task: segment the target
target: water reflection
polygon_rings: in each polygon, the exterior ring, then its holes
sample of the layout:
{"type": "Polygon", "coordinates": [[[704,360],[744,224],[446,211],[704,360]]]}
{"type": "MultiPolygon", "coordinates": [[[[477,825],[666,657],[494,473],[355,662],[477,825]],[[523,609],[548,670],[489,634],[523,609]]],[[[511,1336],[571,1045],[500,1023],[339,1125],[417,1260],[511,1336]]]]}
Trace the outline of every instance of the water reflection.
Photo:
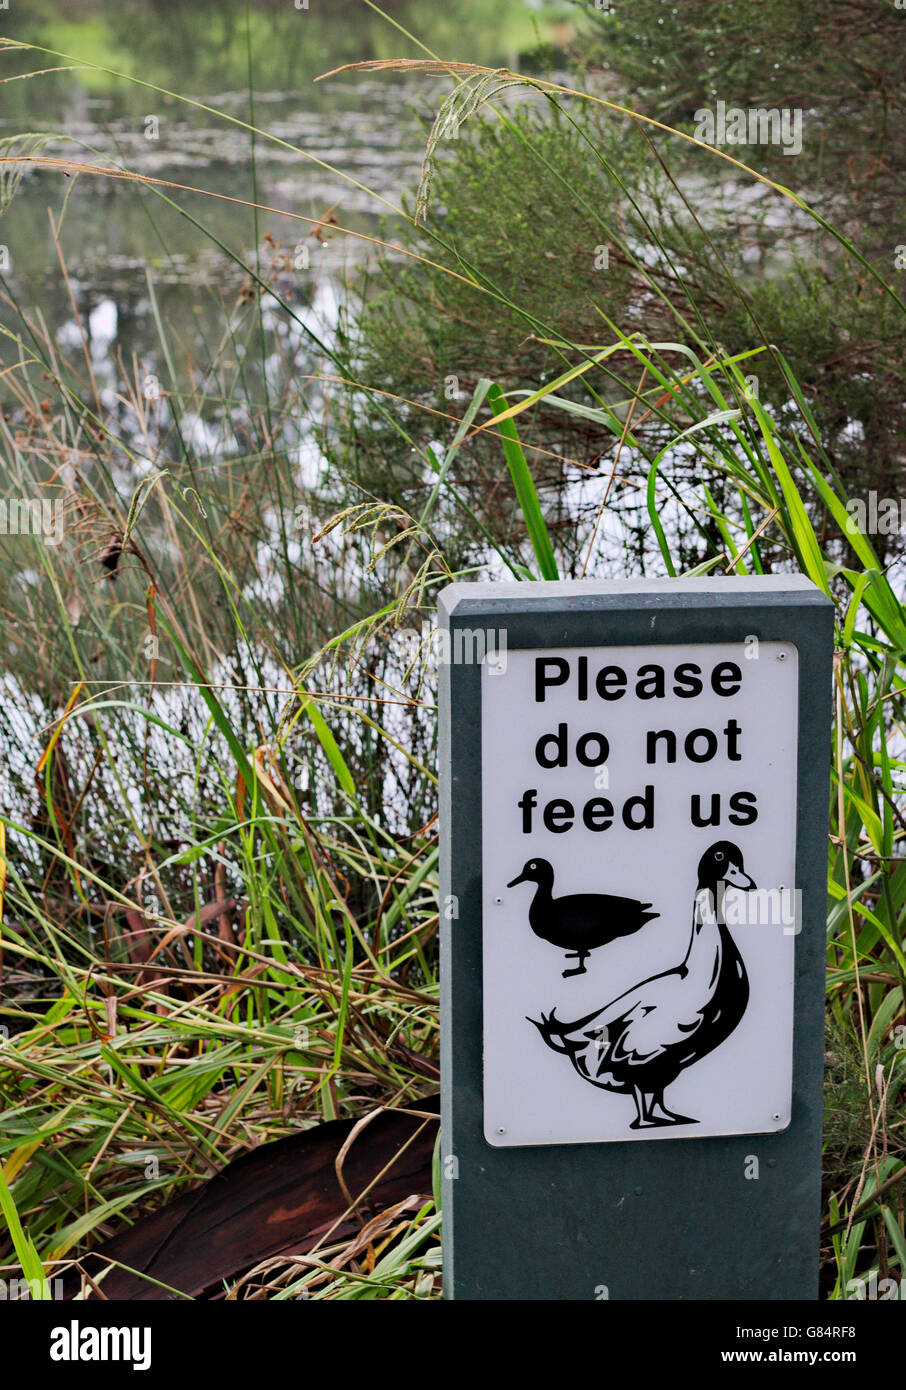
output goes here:
{"type": "MultiPolygon", "coordinates": [[[[318,84],[313,79],[330,67],[376,57],[421,55],[401,31],[358,0],[304,0],[277,5],[261,0],[251,6],[246,29],[245,8],[209,0],[86,0],[72,16],[38,0],[4,14],[5,36],[70,54],[140,79],[144,87],[87,67],[5,84],[0,139],[28,131],[60,134],[41,154],[111,166],[316,218],[332,208],[338,222],[359,232],[375,232],[382,206],[366,189],[394,203],[417,176],[424,140],[423,122],[432,115],[437,93],[424,83],[346,74],[318,84]],[[217,116],[257,124],[303,154],[261,138],[217,116]],[[153,87],[184,94],[200,105],[189,105],[153,87]]],[[[153,352],[158,335],[145,286],[147,268],[182,342],[196,343],[215,329],[217,314],[242,285],[242,271],[211,237],[241,261],[254,259],[266,230],[293,255],[312,227],[273,212],[254,215],[250,208],[198,194],[163,189],[187,217],[152,192],[117,180],[30,169],[2,223],[2,242],[9,247],[9,283],[19,309],[40,312],[53,338],[74,326],[73,303],[84,321],[107,299],[113,302],[119,323],[107,347],[128,359],[153,352]],[[47,209],[61,230],[58,249],[47,209]],[[72,285],[60,273],[64,258],[72,285]]],[[[436,50],[462,56],[462,35],[469,33],[469,58],[486,62],[516,61],[518,46],[530,46],[547,33],[534,22],[564,9],[545,0],[497,0],[492,26],[482,0],[385,0],[387,15],[436,50]]],[[[330,234],[310,246],[311,271],[283,279],[283,296],[306,305],[319,271],[339,279],[367,253],[367,243],[330,234]]],[[[3,75],[51,68],[61,62],[43,52],[9,51],[2,55],[3,75]]],[[[16,328],[16,311],[3,304],[0,323],[16,328]]]]}

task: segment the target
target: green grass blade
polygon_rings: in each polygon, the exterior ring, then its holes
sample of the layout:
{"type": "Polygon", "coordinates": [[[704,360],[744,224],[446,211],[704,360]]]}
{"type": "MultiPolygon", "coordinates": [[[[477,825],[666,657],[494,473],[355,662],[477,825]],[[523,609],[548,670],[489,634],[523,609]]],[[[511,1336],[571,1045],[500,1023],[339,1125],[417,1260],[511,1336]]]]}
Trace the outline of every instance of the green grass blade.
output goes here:
{"type": "Polygon", "coordinates": [[[559,575],[551,541],[542,513],[536,489],[516,428],[506,414],[509,408],[503,392],[496,383],[488,389],[487,397],[489,405],[494,412],[496,426],[503,439],[504,453],[526,524],[533,549],[543,580],[557,580],[559,575]]]}

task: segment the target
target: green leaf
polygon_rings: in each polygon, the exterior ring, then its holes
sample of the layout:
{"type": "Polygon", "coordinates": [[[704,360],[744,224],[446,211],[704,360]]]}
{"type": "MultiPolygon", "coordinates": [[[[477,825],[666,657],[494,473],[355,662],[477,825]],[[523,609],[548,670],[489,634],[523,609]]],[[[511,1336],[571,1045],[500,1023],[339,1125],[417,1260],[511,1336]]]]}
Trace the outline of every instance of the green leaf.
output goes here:
{"type": "Polygon", "coordinates": [[[42,1301],[50,1301],[51,1292],[47,1282],[44,1268],[32,1241],[23,1230],[16,1205],[6,1180],[2,1166],[0,1166],[0,1209],[4,1217],[25,1278],[29,1283],[32,1297],[42,1301]]]}
{"type": "Polygon", "coordinates": [[[756,397],[750,396],[750,402],[768,449],[769,456],[785,499],[792,538],[802,567],[807,576],[830,598],[830,593],[822,553],[804,505],[788,466],[776,442],[774,426],[756,397]]]}
{"type": "Polygon", "coordinates": [[[330,728],[318,709],[312,697],[306,694],[301,701],[302,708],[312,723],[316,736],[334,771],[340,785],[354,803],[356,799],[355,782],[330,728]]]}
{"type": "Polygon", "coordinates": [[[555,581],[559,576],[553,549],[543,516],[533,478],[530,471],[514,424],[506,415],[508,408],[506,399],[498,384],[492,384],[488,391],[488,402],[495,415],[488,428],[496,427],[502,436],[504,452],[542,578],[555,581]]]}

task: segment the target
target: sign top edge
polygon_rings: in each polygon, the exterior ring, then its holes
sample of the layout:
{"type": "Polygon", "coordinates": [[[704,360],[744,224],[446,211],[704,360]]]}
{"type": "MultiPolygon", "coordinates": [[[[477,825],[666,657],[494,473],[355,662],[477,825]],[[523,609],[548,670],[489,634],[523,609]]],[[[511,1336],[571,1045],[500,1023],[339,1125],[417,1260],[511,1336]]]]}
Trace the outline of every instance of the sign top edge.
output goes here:
{"type": "Polygon", "coordinates": [[[438,609],[449,617],[456,612],[516,611],[553,609],[569,600],[580,600],[576,607],[612,607],[637,598],[644,605],[660,601],[669,607],[700,606],[716,602],[721,606],[741,600],[749,604],[761,601],[774,605],[783,600],[792,603],[833,607],[832,601],[807,577],[800,575],[755,576],[597,580],[465,582],[450,583],[438,593],[438,609]]]}

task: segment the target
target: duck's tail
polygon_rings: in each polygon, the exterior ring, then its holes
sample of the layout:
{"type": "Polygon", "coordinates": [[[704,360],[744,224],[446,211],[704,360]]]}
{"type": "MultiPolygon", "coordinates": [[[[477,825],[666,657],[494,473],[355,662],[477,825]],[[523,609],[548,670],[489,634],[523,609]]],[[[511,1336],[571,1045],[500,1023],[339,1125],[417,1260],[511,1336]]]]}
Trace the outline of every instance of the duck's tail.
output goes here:
{"type": "Polygon", "coordinates": [[[549,1015],[541,1014],[541,1022],[527,1015],[527,1020],[536,1026],[545,1042],[552,1050],[571,1056],[588,1046],[588,1038],[582,1034],[578,1037],[572,1036],[596,1020],[603,1011],[599,1009],[580,1019],[567,1023],[558,1019],[554,1009],[549,1015]]]}

